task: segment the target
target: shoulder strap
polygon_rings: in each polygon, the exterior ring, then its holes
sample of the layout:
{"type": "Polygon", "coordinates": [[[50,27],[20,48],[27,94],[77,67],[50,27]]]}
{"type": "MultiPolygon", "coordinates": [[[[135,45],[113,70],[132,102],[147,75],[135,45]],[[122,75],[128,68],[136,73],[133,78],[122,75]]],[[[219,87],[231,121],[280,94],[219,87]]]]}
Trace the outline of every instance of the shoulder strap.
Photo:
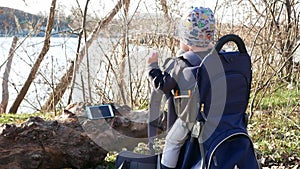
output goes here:
{"type": "Polygon", "coordinates": [[[190,64],[186,59],[185,60],[183,56],[179,56],[179,57],[174,58],[174,64],[173,68],[170,73],[171,77],[172,77],[177,81],[178,81],[180,73],[181,71],[182,73],[182,70],[190,65],[190,64]]]}
{"type": "Polygon", "coordinates": [[[183,59],[184,59],[190,63],[190,66],[196,66],[200,65],[200,64],[202,60],[201,56],[198,55],[191,51],[189,51],[182,54],[183,59]]]}
{"type": "Polygon", "coordinates": [[[166,65],[171,63],[169,62],[173,61],[171,60],[175,58],[172,57],[170,57],[166,59],[165,60],[162,66],[164,69],[168,66],[166,65]]]}
{"type": "Polygon", "coordinates": [[[167,58],[162,66],[166,71],[167,68],[171,66],[174,67],[179,65],[179,67],[183,68],[188,66],[189,67],[198,66],[201,62],[202,59],[197,55],[193,52],[191,51],[189,51],[182,54],[177,57],[171,57],[167,58]],[[182,60],[184,62],[178,62],[178,60],[182,60]],[[172,65],[172,64],[176,64],[177,65],[172,65]],[[184,63],[186,64],[181,64],[184,63]]]}
{"type": "Polygon", "coordinates": [[[190,67],[193,66],[189,60],[184,57],[184,55],[182,55],[177,58],[181,60],[186,64],[186,65],[190,67]]]}

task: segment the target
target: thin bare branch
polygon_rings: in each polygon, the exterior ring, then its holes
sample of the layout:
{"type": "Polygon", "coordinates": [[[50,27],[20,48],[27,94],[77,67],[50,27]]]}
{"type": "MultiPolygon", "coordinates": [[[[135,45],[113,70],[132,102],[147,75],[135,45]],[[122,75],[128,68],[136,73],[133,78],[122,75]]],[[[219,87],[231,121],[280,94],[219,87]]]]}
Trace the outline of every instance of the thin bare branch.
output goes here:
{"type": "Polygon", "coordinates": [[[44,43],[42,50],[37,59],[29,75],[20,92],[13,103],[9,111],[9,113],[17,113],[18,107],[19,109],[20,104],[24,98],[31,84],[35,78],[37,72],[40,66],[40,65],[48,51],[50,46],[50,39],[53,26],[54,22],[54,16],[55,12],[56,0],[52,0],[49,16],[47,21],[47,25],[45,38],[44,43]]]}

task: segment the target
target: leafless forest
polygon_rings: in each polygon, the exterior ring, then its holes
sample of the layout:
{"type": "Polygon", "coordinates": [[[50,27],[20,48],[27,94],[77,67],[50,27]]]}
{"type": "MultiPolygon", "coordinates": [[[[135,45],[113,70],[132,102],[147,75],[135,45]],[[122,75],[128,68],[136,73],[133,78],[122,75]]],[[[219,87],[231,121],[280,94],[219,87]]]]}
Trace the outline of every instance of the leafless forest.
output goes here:
{"type": "MultiPolygon", "coordinates": [[[[20,106],[23,102],[27,102],[33,111],[52,112],[58,110],[75,101],[77,96],[79,101],[95,103],[106,103],[111,102],[128,105],[136,109],[141,109],[147,107],[150,88],[145,75],[145,58],[154,50],[158,50],[161,54],[161,63],[167,57],[173,56],[177,49],[178,43],[176,36],[176,23],[182,7],[177,0],[163,0],[153,2],[153,6],[146,10],[139,7],[146,4],[139,0],[134,6],[130,0],[121,0],[104,16],[100,16],[94,11],[90,11],[89,0],[85,1],[87,6],[72,10],[72,30],[78,33],[76,53],[68,62],[64,70],[59,70],[62,75],[53,80],[46,72],[56,72],[48,68],[43,70],[42,64],[50,47],[51,37],[50,35],[54,21],[57,17],[56,0],[53,0],[47,18],[47,25],[42,47],[39,52],[35,53],[34,60],[30,63],[31,69],[30,73],[19,78],[21,85],[15,87],[15,81],[9,77],[10,72],[20,67],[12,67],[15,57],[22,57],[17,52],[18,47],[31,37],[19,39],[15,37],[11,42],[10,50],[6,58],[2,59],[0,63],[2,73],[2,90],[1,113],[17,113],[20,106]],[[39,90],[38,83],[46,84],[49,90],[45,91],[39,90]],[[9,88],[13,88],[17,94],[16,98],[11,98],[9,88]],[[34,92],[28,92],[28,88],[34,88],[34,92]],[[31,101],[33,96],[39,102],[31,101]],[[75,91],[79,93],[80,97],[74,94],[75,91]],[[11,101],[9,107],[7,101],[11,101]],[[143,52],[139,51],[142,47],[143,52]]],[[[280,88],[288,91],[288,87],[299,87],[299,67],[297,59],[298,55],[299,11],[299,1],[295,0],[274,1],[234,0],[216,1],[214,10],[217,21],[217,29],[216,40],[226,34],[233,33],[242,37],[246,44],[253,63],[253,80],[249,107],[251,112],[261,109],[261,100],[280,88]]],[[[61,55],[51,56],[55,59],[64,57],[62,52],[61,55]]]]}
{"type": "MultiPolygon", "coordinates": [[[[147,109],[149,100],[150,87],[146,74],[146,59],[154,50],[159,52],[161,57],[159,61],[161,66],[167,57],[174,57],[179,45],[178,43],[176,26],[181,13],[189,4],[175,0],[157,0],[153,1],[139,0],[117,0],[108,12],[94,10],[90,0],[86,0],[85,6],[80,6],[79,0],[74,0],[77,7],[72,8],[71,14],[66,16],[62,7],[56,0],[52,0],[48,14],[43,16],[47,24],[43,29],[45,35],[39,38],[31,36],[43,27],[39,24],[26,23],[31,26],[30,33],[26,36],[0,37],[1,41],[9,39],[9,44],[0,42],[1,51],[4,45],[8,52],[0,56],[0,80],[2,92],[0,103],[0,116],[4,114],[17,114],[39,112],[46,114],[61,112],[68,105],[75,102],[82,102],[94,104],[105,103],[113,103],[128,106],[135,110],[147,109]],[[64,37],[59,44],[60,39],[51,35],[52,30],[56,29],[57,20],[68,20],[71,31],[76,37],[64,37]],[[59,50],[55,53],[50,53],[54,48],[59,50]]],[[[260,162],[264,167],[277,166],[284,168],[298,168],[300,164],[299,152],[300,136],[300,95],[299,91],[300,65],[299,34],[300,8],[300,0],[216,0],[213,9],[217,22],[215,41],[227,34],[237,34],[243,39],[252,60],[252,66],[253,76],[248,110],[250,117],[248,128],[258,153],[260,162]]],[[[225,47],[233,51],[237,48],[234,44],[230,43],[225,47]]]]}

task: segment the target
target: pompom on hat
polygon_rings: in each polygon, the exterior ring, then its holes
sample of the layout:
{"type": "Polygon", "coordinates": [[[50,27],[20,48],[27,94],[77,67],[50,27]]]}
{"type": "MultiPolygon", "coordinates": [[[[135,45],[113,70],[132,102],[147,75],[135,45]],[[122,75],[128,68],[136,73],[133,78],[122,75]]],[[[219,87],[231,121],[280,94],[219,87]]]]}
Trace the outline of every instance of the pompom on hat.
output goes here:
{"type": "Polygon", "coordinates": [[[179,26],[179,37],[181,41],[185,44],[189,46],[206,47],[210,44],[213,40],[215,29],[215,20],[214,15],[211,9],[210,8],[198,7],[193,7],[181,18],[179,26]]]}

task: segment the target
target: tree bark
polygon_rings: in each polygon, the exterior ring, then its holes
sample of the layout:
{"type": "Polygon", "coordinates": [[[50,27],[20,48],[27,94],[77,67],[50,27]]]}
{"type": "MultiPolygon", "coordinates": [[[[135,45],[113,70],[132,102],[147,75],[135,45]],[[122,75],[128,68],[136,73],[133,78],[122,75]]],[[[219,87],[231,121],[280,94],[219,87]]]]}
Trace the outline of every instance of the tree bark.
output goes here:
{"type": "Polygon", "coordinates": [[[51,32],[53,27],[54,21],[55,8],[56,4],[56,0],[52,0],[51,6],[50,9],[50,13],[48,18],[46,32],[44,44],[42,50],[37,59],[35,63],[32,68],[30,73],[20,92],[13,103],[9,111],[9,113],[13,113],[13,114],[17,113],[17,111],[28,90],[36,75],[42,61],[43,61],[44,57],[47,53],[50,47],[50,42],[51,32]]]}
{"type": "MultiPolygon", "coordinates": [[[[89,48],[94,40],[98,38],[101,30],[108,24],[119,11],[121,9],[124,4],[123,0],[119,0],[119,1],[110,13],[109,15],[99,22],[98,21],[98,25],[91,34],[89,38],[87,40],[85,44],[85,48],[89,48]]],[[[66,87],[65,90],[55,91],[50,96],[47,101],[42,107],[42,111],[49,111],[54,109],[56,105],[62,97],[66,90],[68,88],[66,87]],[[55,100],[52,99],[55,98],[55,100]]],[[[74,78],[74,74],[78,71],[80,63],[81,63],[86,53],[86,49],[82,49],[78,54],[78,57],[73,65],[70,66],[66,73],[63,77],[70,75],[72,80],[74,78]]],[[[71,80],[67,78],[62,78],[57,86],[69,86],[71,82],[71,80]]]]}
{"type": "Polygon", "coordinates": [[[4,114],[6,113],[6,109],[8,104],[9,96],[8,84],[8,80],[11,68],[12,61],[14,56],[14,53],[18,39],[17,37],[13,37],[13,39],[11,47],[9,52],[9,56],[7,61],[5,71],[3,76],[2,87],[2,99],[0,105],[0,114],[4,114]]]}

